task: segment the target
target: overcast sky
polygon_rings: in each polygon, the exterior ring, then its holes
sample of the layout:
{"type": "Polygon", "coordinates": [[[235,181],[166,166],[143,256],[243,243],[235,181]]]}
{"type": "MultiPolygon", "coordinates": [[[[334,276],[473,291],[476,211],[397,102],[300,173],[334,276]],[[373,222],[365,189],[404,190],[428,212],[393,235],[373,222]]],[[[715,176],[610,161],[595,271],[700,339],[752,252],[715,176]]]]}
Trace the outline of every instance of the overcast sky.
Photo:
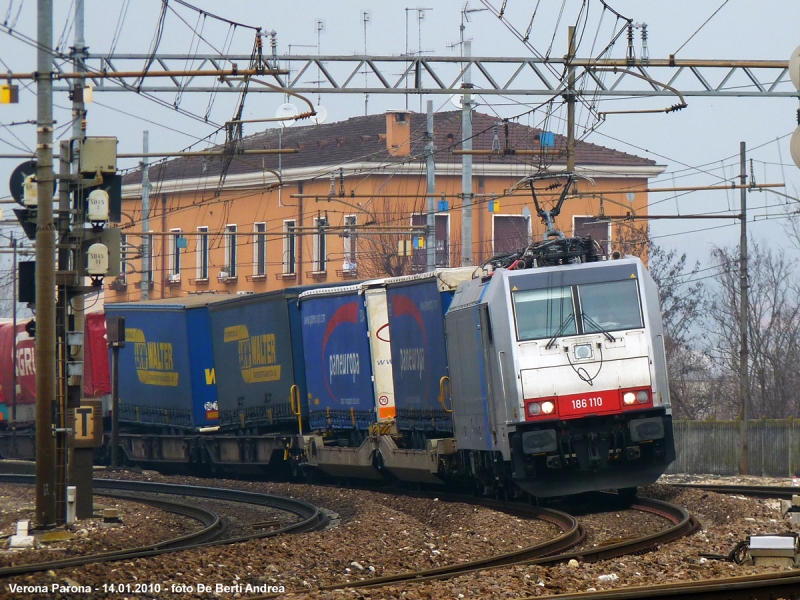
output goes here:
{"type": "MultiPolygon", "coordinates": [[[[789,136],[797,126],[798,99],[689,98],[686,110],[666,115],[613,115],[584,140],[652,159],[667,170],[653,185],[715,185],[738,174],[739,141],[746,141],[758,182],[787,182],[786,194],[800,195],[800,172],[789,156],[789,136]]],[[[346,0],[289,2],[191,0],[194,4],[226,18],[276,31],[279,53],[332,55],[368,54],[393,55],[421,51],[427,55],[458,56],[463,0],[411,4],[346,0]],[[431,8],[420,22],[410,8],[431,8]],[[370,12],[365,35],[363,12],[370,12]]],[[[787,59],[799,44],[800,3],[795,0],[661,1],[609,0],[608,4],[623,15],[647,26],[650,58],[715,59],[787,59]],[[719,12],[701,27],[718,8],[719,12]]],[[[130,93],[95,93],[96,103],[89,105],[88,135],[117,135],[120,152],[141,151],[143,129],[150,130],[150,151],[179,150],[213,132],[215,128],[130,93]]],[[[150,49],[162,5],[160,0],[86,0],[86,41],[92,53],[144,53],[150,49]]],[[[214,52],[205,42],[200,42],[188,25],[202,31],[203,38],[218,50],[229,44],[230,53],[249,54],[253,43],[252,32],[204,18],[172,1],[159,51],[165,53],[214,52]]],[[[559,57],[565,54],[568,25],[575,23],[582,2],[567,0],[559,21],[561,3],[508,0],[506,15],[521,32],[527,29],[535,6],[541,4],[531,28],[531,43],[539,53],[559,57]]],[[[659,244],[688,252],[693,259],[705,260],[712,245],[736,245],[739,225],[732,221],[654,221],[652,230],[659,244]]],[[[472,56],[531,56],[530,51],[490,12],[470,12],[464,35],[472,41],[472,56]]],[[[738,208],[738,193],[719,191],[680,195],[651,194],[652,214],[697,213],[738,208]]],[[[784,240],[782,211],[800,205],[770,193],[750,194],[748,204],[760,218],[749,227],[754,237],[777,247],[784,240]]],[[[590,0],[588,18],[578,55],[584,57],[607,43],[617,23],[598,0],[590,0]]],[[[35,48],[16,37],[0,32],[0,59],[13,71],[34,71],[36,63],[35,48]]],[[[0,21],[35,39],[36,1],[0,0],[0,21]]],[[[327,109],[329,122],[364,114],[364,96],[321,95],[321,104],[327,109]]],[[[486,98],[477,110],[506,117],[522,114],[542,101],[538,98],[486,98]]],[[[35,126],[0,127],[0,153],[35,148],[35,126]]],[[[0,124],[36,119],[34,87],[21,91],[19,106],[0,105],[0,124]]],[[[255,94],[246,101],[245,118],[272,116],[284,99],[280,94],[255,94]]],[[[67,16],[71,3],[64,0],[56,3],[54,38],[66,51],[73,41],[67,16]]],[[[235,113],[237,94],[219,94],[210,109],[209,120],[221,124],[235,113]]],[[[203,116],[210,106],[207,95],[185,93],[181,99],[166,93],[162,99],[203,116]]],[[[674,103],[663,98],[651,100],[620,100],[604,103],[599,110],[654,108],[674,103]]],[[[404,96],[370,96],[369,113],[407,106],[404,96]]],[[[63,126],[71,120],[66,92],[56,96],[55,119],[63,126]]],[[[5,181],[18,160],[0,160],[0,180],[5,181]]],[[[435,96],[434,110],[454,110],[447,97],[435,96]]],[[[613,47],[612,58],[625,56],[625,36],[613,47]]],[[[557,120],[565,114],[556,102],[552,130],[564,132],[557,120]]],[[[408,108],[419,110],[420,98],[409,97],[408,108]]],[[[480,0],[471,0],[468,9],[483,9],[480,0]]],[[[263,125],[249,125],[244,134],[256,133],[263,125]]],[[[637,57],[642,53],[638,30],[635,43],[637,57]]],[[[530,124],[537,125],[544,111],[537,111],[530,124]]],[[[308,72],[308,82],[317,79],[316,72],[308,72]]],[[[9,197],[4,182],[0,197],[9,197]]],[[[491,0],[497,8],[503,0],[491,0]]]]}

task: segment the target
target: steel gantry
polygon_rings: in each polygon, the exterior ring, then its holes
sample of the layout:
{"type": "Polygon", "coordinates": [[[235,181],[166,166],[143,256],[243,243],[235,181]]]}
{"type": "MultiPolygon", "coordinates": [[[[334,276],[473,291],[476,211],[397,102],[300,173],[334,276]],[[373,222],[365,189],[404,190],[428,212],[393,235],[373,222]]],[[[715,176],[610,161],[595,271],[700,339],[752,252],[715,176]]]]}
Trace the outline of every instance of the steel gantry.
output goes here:
{"type": "MultiPolygon", "coordinates": [[[[300,94],[461,94],[464,72],[472,70],[473,93],[489,96],[552,96],[565,91],[566,60],[562,58],[508,57],[389,56],[358,56],[272,55],[268,62],[282,66],[265,72],[271,83],[300,94]]],[[[675,88],[685,96],[744,97],[800,97],[788,76],[788,61],[779,60],[629,59],[582,59],[577,57],[570,63],[576,72],[576,93],[599,97],[642,97],[675,96],[675,88]]],[[[90,54],[85,61],[88,77],[97,91],[111,92],[130,91],[132,85],[140,92],[241,92],[250,55],[197,55],[192,75],[185,70],[186,56],[178,54],[156,54],[147,72],[152,78],[141,79],[141,67],[152,57],[144,54],[126,54],[110,55],[90,54]]],[[[69,65],[60,59],[54,62],[55,91],[68,90],[71,73],[64,71],[69,65]]],[[[248,92],[275,92],[268,86],[250,85],[248,92]]]]}

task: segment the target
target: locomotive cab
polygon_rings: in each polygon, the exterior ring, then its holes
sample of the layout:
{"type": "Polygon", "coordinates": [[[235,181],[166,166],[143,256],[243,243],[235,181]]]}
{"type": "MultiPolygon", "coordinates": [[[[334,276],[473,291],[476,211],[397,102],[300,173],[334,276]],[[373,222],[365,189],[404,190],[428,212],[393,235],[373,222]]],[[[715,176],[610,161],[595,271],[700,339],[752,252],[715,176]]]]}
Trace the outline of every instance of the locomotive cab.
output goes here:
{"type": "Polygon", "coordinates": [[[519,270],[497,269],[491,277],[465,283],[459,288],[446,318],[453,398],[453,421],[459,449],[465,453],[464,461],[478,478],[507,478],[534,496],[544,497],[607,488],[629,488],[654,482],[675,458],[664,345],[657,287],[641,262],[636,257],[617,260],[519,270]]]}

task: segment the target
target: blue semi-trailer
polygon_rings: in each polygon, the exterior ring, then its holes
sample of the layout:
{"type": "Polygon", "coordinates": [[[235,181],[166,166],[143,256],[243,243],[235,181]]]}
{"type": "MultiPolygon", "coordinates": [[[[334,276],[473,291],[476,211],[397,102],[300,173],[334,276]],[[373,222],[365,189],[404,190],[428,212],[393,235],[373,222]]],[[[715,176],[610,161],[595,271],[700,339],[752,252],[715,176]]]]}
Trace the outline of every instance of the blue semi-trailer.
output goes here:
{"type": "Polygon", "coordinates": [[[209,307],[220,299],[207,296],[196,296],[186,298],[158,300],[132,303],[108,303],[105,308],[107,317],[125,316],[126,345],[119,352],[120,423],[176,428],[188,430],[214,426],[218,423],[218,405],[215,364],[210,333],[209,307]]]}
{"type": "Polygon", "coordinates": [[[214,304],[210,310],[212,338],[219,390],[220,426],[226,429],[286,430],[289,423],[298,423],[298,410],[303,422],[308,418],[304,400],[307,393],[303,341],[297,298],[302,292],[319,286],[299,286],[272,292],[236,297],[214,304]]]}
{"type": "Polygon", "coordinates": [[[360,284],[303,293],[299,300],[300,307],[308,389],[307,399],[311,429],[349,429],[366,430],[376,419],[371,360],[366,308],[360,284]]]}

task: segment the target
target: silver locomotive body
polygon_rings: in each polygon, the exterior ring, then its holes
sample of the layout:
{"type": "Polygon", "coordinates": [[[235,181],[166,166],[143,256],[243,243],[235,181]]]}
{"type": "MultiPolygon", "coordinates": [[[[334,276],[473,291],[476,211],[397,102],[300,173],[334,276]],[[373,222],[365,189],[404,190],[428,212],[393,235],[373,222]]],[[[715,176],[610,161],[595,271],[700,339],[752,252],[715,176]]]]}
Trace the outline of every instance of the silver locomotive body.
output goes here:
{"type": "Polygon", "coordinates": [[[508,479],[533,495],[543,497],[609,488],[630,488],[655,482],[675,457],[663,334],[657,287],[641,262],[636,257],[617,260],[519,270],[498,269],[490,277],[461,284],[446,316],[447,345],[452,390],[454,429],[463,464],[488,488],[508,479]]]}

